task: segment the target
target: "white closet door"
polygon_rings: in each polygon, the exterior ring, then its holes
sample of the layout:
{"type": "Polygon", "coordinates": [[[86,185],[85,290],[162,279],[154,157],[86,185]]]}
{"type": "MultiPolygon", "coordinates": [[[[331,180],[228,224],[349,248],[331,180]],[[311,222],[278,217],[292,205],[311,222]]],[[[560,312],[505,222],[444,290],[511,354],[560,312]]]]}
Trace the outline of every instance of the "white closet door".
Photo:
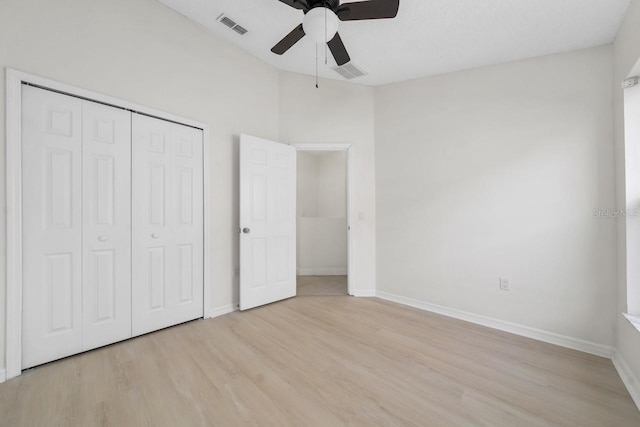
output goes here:
{"type": "Polygon", "coordinates": [[[131,112],[88,101],[83,101],[83,266],[83,351],[113,343],[131,337],[131,112]]]}
{"type": "Polygon", "coordinates": [[[82,351],[82,165],[81,100],[41,89],[25,86],[22,92],[22,149],[23,245],[23,306],[22,319],[23,331],[22,368],[24,369],[82,351]]]}
{"type": "Polygon", "coordinates": [[[202,152],[203,136],[201,130],[133,113],[132,126],[133,199],[132,205],[133,237],[132,328],[134,336],[201,317],[203,313],[203,162],[202,152]]]}

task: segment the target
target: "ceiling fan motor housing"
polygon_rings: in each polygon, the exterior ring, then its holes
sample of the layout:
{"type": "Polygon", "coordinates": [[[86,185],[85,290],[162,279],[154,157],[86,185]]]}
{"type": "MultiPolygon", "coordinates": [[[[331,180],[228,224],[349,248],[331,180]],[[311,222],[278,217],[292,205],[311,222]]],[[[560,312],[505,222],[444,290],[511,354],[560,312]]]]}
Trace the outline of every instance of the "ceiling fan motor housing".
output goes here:
{"type": "Polygon", "coordinates": [[[339,0],[307,0],[307,2],[309,9],[310,10],[317,7],[325,7],[330,9],[334,11],[336,11],[339,5],[339,0]]]}

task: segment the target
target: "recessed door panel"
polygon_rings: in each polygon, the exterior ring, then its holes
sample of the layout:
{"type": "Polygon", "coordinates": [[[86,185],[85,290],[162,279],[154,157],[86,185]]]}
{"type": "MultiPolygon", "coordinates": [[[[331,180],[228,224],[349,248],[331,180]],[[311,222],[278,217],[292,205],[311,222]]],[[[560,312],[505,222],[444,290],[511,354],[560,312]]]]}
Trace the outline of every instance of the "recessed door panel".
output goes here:
{"type": "Polygon", "coordinates": [[[166,175],[165,166],[160,164],[151,164],[148,165],[149,173],[149,177],[148,181],[149,185],[148,191],[149,195],[149,206],[148,210],[149,218],[149,223],[160,227],[164,226],[165,214],[165,205],[166,187],[165,183],[166,175]]]}
{"type": "Polygon", "coordinates": [[[265,222],[267,219],[267,175],[257,174],[250,177],[251,183],[250,181],[251,205],[251,218],[253,222],[265,222]]]}
{"type": "Polygon", "coordinates": [[[251,251],[251,256],[253,261],[250,272],[250,284],[251,288],[257,288],[267,286],[267,257],[268,253],[267,248],[267,238],[262,238],[258,237],[250,239],[251,251]]]}
{"type": "Polygon", "coordinates": [[[133,229],[133,298],[132,327],[134,336],[204,316],[203,315],[203,184],[202,131],[185,126],[134,113],[132,130],[133,180],[133,203],[132,207],[133,229]]]}
{"type": "Polygon", "coordinates": [[[157,310],[161,310],[165,308],[165,286],[166,282],[165,263],[165,247],[153,247],[148,249],[148,283],[147,287],[149,293],[148,297],[149,305],[149,309],[153,311],[157,310]]]}
{"type": "Polygon", "coordinates": [[[116,308],[115,304],[117,291],[116,291],[115,250],[100,250],[91,252],[90,256],[92,281],[96,287],[95,297],[97,309],[93,312],[90,320],[93,324],[101,322],[110,321],[114,320],[116,316],[116,308]]]}
{"type": "Polygon", "coordinates": [[[92,139],[93,141],[98,142],[109,144],[113,144],[115,143],[117,131],[116,132],[117,125],[115,120],[107,118],[94,118],[92,125],[93,132],[92,139]]]}
{"type": "Polygon", "coordinates": [[[180,198],[179,203],[179,220],[181,224],[189,226],[193,225],[193,193],[194,189],[193,180],[193,170],[190,168],[181,168],[178,172],[178,178],[179,194],[180,198]]]}
{"type": "Polygon", "coordinates": [[[100,156],[98,155],[94,157],[95,187],[93,190],[96,202],[95,216],[94,220],[96,225],[109,226],[114,226],[115,208],[115,193],[114,189],[115,185],[115,160],[113,156],[100,156]]]}
{"type": "Polygon", "coordinates": [[[46,207],[44,212],[46,216],[46,227],[50,229],[59,228],[68,228],[72,226],[72,217],[73,177],[73,152],[69,150],[51,149],[46,149],[43,167],[45,174],[46,181],[45,200],[46,207]]]}
{"type": "Polygon", "coordinates": [[[66,331],[72,331],[74,326],[73,275],[73,253],[62,253],[60,254],[51,254],[45,255],[45,275],[43,276],[45,293],[43,299],[44,305],[43,310],[48,321],[47,333],[50,335],[66,331]]]}
{"type": "Polygon", "coordinates": [[[283,282],[289,279],[290,268],[289,264],[292,260],[290,252],[290,236],[280,236],[274,238],[274,252],[275,260],[274,264],[275,274],[275,282],[283,282]]]}
{"type": "Polygon", "coordinates": [[[82,199],[81,182],[82,150],[81,115],[82,101],[72,97],[24,85],[22,93],[22,119],[23,253],[22,368],[24,369],[82,351],[82,199]]]}
{"type": "Polygon", "coordinates": [[[289,205],[290,195],[290,184],[286,176],[279,176],[274,178],[275,182],[275,189],[274,193],[275,203],[275,216],[274,220],[279,223],[285,223],[291,220],[290,203],[289,205]]]}
{"type": "Polygon", "coordinates": [[[179,261],[180,297],[180,303],[187,303],[192,301],[195,290],[194,287],[195,284],[193,278],[194,274],[193,267],[193,244],[178,245],[179,261]]]}

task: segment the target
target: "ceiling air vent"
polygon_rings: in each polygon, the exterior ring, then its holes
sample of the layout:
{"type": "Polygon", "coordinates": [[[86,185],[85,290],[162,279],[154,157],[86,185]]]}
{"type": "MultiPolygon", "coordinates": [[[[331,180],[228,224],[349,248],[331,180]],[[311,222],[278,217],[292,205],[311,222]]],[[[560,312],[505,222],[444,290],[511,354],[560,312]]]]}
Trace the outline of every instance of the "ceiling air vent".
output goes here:
{"type": "Polygon", "coordinates": [[[234,26],[232,29],[241,35],[243,35],[248,32],[247,31],[246,29],[239,25],[234,26]]]}
{"type": "Polygon", "coordinates": [[[355,78],[364,76],[367,74],[351,62],[349,62],[341,66],[335,67],[332,69],[338,73],[346,79],[351,80],[355,78]]]}
{"type": "Polygon", "coordinates": [[[241,35],[245,35],[248,31],[243,27],[239,25],[233,20],[227,16],[223,14],[222,14],[216,19],[223,24],[236,32],[241,35]]]}

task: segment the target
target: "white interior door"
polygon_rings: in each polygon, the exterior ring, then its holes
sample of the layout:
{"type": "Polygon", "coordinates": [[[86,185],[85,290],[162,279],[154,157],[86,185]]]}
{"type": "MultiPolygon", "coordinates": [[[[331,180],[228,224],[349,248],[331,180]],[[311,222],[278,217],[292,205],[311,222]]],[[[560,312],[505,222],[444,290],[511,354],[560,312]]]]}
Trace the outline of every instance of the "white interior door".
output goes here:
{"type": "Polygon", "coordinates": [[[295,296],[296,292],[296,225],[295,221],[296,205],[296,149],[290,146],[247,135],[241,135],[240,148],[240,309],[244,310],[295,296]]]}
{"type": "Polygon", "coordinates": [[[82,351],[82,103],[80,99],[24,85],[22,92],[22,141],[23,255],[22,368],[24,369],[82,351]]]}
{"type": "Polygon", "coordinates": [[[131,112],[88,101],[82,101],[83,163],[82,189],[83,197],[83,350],[89,350],[131,337],[131,112]]]}
{"type": "Polygon", "coordinates": [[[132,330],[134,336],[198,318],[203,316],[203,146],[203,134],[201,130],[138,114],[133,114],[132,125],[133,200],[132,205],[133,234],[132,239],[133,262],[132,277],[132,330]]]}

